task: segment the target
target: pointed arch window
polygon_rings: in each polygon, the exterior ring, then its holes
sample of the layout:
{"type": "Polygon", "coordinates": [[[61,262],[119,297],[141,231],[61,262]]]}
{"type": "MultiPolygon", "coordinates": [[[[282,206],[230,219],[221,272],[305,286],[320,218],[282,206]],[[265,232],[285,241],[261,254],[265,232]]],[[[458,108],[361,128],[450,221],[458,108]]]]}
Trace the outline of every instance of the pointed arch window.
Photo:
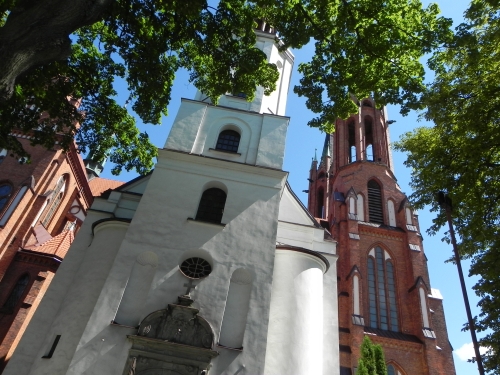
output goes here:
{"type": "Polygon", "coordinates": [[[351,119],[348,123],[347,127],[348,133],[348,148],[349,146],[348,155],[348,163],[352,163],[356,161],[356,151],[355,130],[355,125],[354,120],[351,119]]]}
{"type": "Polygon", "coordinates": [[[233,130],[223,130],[219,135],[216,146],[216,150],[219,150],[228,152],[237,153],[240,141],[240,134],[233,130]]]}
{"type": "Polygon", "coordinates": [[[27,286],[29,282],[29,274],[26,273],[20,277],[15,285],[6,301],[4,303],[1,310],[5,312],[12,313],[15,309],[19,301],[23,295],[27,286]]]}
{"type": "Polygon", "coordinates": [[[317,197],[317,206],[316,217],[321,218],[325,217],[324,216],[324,192],[323,188],[319,188],[318,190],[317,197]]]}
{"type": "Polygon", "coordinates": [[[0,183],[0,212],[5,208],[11,196],[12,192],[13,189],[11,184],[7,183],[0,183]]]}
{"type": "Polygon", "coordinates": [[[7,155],[7,150],[5,149],[1,149],[0,147],[0,164],[1,164],[7,155]]]}
{"type": "Polygon", "coordinates": [[[62,200],[64,196],[65,189],[67,176],[63,175],[58,180],[55,187],[51,198],[43,215],[43,218],[41,222],[46,229],[50,223],[62,200]]]}
{"type": "Polygon", "coordinates": [[[368,183],[368,198],[369,218],[369,222],[383,224],[383,216],[381,186],[374,180],[370,180],[368,183]]]}
{"type": "Polygon", "coordinates": [[[396,366],[392,364],[389,364],[387,367],[387,374],[390,375],[402,375],[402,373],[400,369],[396,366]]]}
{"type": "Polygon", "coordinates": [[[227,195],[223,190],[216,188],[211,188],[204,191],[201,198],[195,220],[211,222],[216,223],[221,223],[226,200],[227,195]]]}
{"type": "Polygon", "coordinates": [[[369,306],[369,315],[370,327],[393,331],[398,331],[399,327],[397,311],[394,271],[394,267],[392,261],[386,252],[379,247],[376,248],[370,252],[368,259],[368,284],[369,306]]]}
{"type": "Polygon", "coordinates": [[[367,116],[366,116],[364,120],[365,138],[365,159],[369,161],[373,161],[375,160],[374,156],[373,147],[373,128],[372,124],[373,124],[371,117],[367,116]]]}

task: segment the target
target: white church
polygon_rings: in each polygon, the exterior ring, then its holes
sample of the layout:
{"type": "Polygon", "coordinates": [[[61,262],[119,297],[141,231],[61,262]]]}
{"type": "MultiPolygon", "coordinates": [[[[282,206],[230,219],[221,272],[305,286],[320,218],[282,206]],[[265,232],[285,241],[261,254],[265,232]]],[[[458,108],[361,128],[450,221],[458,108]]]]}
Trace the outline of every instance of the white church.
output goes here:
{"type": "Polygon", "coordinates": [[[203,375],[232,375],[339,374],[339,339],[337,293],[336,243],[308,212],[287,184],[287,172],[282,170],[289,119],[284,115],[294,57],[291,53],[277,51],[274,33],[256,30],[258,46],[279,69],[278,89],[269,97],[259,87],[252,103],[238,96],[225,95],[215,107],[199,92],[194,100],[183,99],[164,149],[160,149],[155,171],[96,198],[80,231],[4,372],[8,375],[203,375]]]}

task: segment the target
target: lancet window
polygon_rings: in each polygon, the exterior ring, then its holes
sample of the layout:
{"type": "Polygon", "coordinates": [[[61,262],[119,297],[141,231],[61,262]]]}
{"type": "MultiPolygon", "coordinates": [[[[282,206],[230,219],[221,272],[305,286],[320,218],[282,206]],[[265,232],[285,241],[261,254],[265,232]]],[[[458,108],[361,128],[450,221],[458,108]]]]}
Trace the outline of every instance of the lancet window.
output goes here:
{"type": "Polygon", "coordinates": [[[317,197],[317,208],[316,217],[321,218],[323,218],[324,214],[324,192],[323,188],[319,188],[318,190],[317,197]]]}
{"type": "Polygon", "coordinates": [[[373,180],[368,181],[368,198],[369,220],[370,222],[375,223],[383,224],[383,214],[382,203],[381,188],[379,184],[373,180]]]}
{"type": "Polygon", "coordinates": [[[1,309],[7,312],[12,312],[14,311],[28,284],[30,279],[28,274],[24,274],[19,278],[17,282],[6,301],[5,301],[1,309]]]}
{"type": "Polygon", "coordinates": [[[395,283],[394,266],[388,254],[378,246],[369,253],[368,260],[368,284],[369,306],[369,315],[370,327],[393,331],[398,331],[399,329],[396,299],[395,283]]]}
{"type": "Polygon", "coordinates": [[[8,183],[1,183],[0,186],[0,212],[5,208],[10,198],[12,191],[12,186],[8,183]]]}
{"type": "Polygon", "coordinates": [[[371,161],[375,161],[373,146],[373,130],[372,121],[371,117],[367,116],[364,120],[365,138],[365,160],[371,161]]]}
{"type": "Polygon", "coordinates": [[[44,214],[41,222],[44,227],[47,228],[52,218],[59,206],[64,196],[65,189],[66,185],[66,176],[61,176],[56,184],[56,185],[52,194],[52,197],[48,205],[44,214]]]}
{"type": "Polygon", "coordinates": [[[355,124],[353,120],[351,119],[348,123],[347,127],[348,133],[348,145],[349,149],[348,154],[348,163],[352,163],[356,161],[356,153],[355,132],[355,124]]]}

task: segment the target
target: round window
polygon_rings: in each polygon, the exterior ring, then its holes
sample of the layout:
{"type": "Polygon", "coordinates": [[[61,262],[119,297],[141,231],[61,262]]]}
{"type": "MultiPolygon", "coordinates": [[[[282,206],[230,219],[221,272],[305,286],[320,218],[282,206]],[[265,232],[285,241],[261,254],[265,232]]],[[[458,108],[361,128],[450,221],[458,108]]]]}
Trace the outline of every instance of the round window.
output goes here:
{"type": "Polygon", "coordinates": [[[211,273],[212,269],[211,265],[205,260],[201,258],[197,257],[193,257],[185,260],[181,263],[180,268],[181,272],[186,276],[190,278],[197,279],[202,278],[207,276],[211,273]]]}

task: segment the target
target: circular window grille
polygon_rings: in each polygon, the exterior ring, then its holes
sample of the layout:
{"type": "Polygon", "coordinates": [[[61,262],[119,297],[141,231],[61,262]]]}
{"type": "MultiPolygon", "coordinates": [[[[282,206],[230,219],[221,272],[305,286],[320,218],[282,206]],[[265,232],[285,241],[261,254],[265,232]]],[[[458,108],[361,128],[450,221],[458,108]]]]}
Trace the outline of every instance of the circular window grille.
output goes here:
{"type": "Polygon", "coordinates": [[[186,276],[191,278],[196,279],[202,278],[208,276],[211,272],[212,268],[210,264],[205,260],[197,257],[192,257],[194,258],[189,258],[185,260],[181,263],[180,268],[181,272],[186,276]]]}

